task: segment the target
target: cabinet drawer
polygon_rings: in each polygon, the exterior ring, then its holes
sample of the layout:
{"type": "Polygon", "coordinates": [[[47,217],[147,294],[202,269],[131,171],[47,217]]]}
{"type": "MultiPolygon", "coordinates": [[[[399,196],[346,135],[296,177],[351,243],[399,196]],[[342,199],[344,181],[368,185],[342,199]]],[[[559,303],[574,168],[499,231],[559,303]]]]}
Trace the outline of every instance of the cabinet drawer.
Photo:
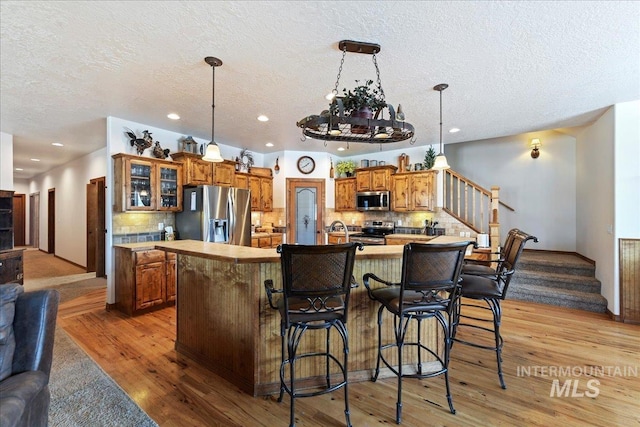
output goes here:
{"type": "Polygon", "coordinates": [[[165,252],[161,250],[149,250],[143,251],[136,252],[136,265],[145,264],[155,262],[163,262],[165,259],[165,252]]]}
{"type": "Polygon", "coordinates": [[[259,246],[260,248],[269,247],[271,246],[271,237],[262,237],[260,238],[259,239],[259,246]]]}
{"type": "Polygon", "coordinates": [[[272,235],[271,238],[271,245],[272,247],[276,247],[281,244],[282,244],[282,235],[272,235]]]}

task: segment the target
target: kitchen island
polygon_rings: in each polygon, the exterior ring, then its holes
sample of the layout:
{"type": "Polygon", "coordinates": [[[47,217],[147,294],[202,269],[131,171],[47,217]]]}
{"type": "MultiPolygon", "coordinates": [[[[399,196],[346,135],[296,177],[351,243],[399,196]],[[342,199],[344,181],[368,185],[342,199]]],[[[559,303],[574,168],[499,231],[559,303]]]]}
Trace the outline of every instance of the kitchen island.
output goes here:
{"type": "MultiPolygon", "coordinates": [[[[263,283],[267,279],[273,279],[276,288],[281,288],[280,255],[274,250],[185,240],[168,242],[155,242],[155,248],[177,253],[177,312],[176,351],[195,360],[254,396],[279,392],[279,369],[281,357],[280,314],[269,307],[263,283]]],[[[348,323],[350,351],[349,364],[349,381],[369,380],[376,363],[377,349],[377,304],[370,300],[362,283],[363,274],[370,272],[389,280],[399,281],[403,247],[398,245],[390,246],[365,246],[364,251],[357,251],[353,274],[359,286],[351,291],[348,323]]],[[[310,384],[322,378],[321,367],[305,366],[300,379],[310,384]]],[[[309,334],[301,350],[324,346],[323,334],[309,334]]],[[[427,324],[425,328],[430,346],[437,346],[436,325],[427,324]]],[[[446,238],[441,236],[432,243],[465,240],[456,237],[446,238]]],[[[391,327],[383,331],[384,339],[392,339],[391,327]]]]}

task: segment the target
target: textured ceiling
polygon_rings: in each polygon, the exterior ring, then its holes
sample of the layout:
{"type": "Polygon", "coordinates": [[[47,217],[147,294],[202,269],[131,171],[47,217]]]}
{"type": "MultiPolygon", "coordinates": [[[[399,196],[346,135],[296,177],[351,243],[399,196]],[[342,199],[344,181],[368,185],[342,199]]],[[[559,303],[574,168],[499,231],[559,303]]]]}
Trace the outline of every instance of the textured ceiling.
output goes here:
{"type": "MultiPolygon", "coordinates": [[[[211,133],[211,68],[202,59],[215,55],[225,63],[216,70],[216,141],[262,153],[285,150],[335,151],[339,144],[312,140],[303,142],[295,121],[328,108],[324,97],[334,86],[341,55],[336,43],[344,39],[378,42],[383,47],[377,57],[386,98],[393,105],[402,104],[408,121],[415,126],[417,144],[438,143],[439,96],[432,88],[439,83],[450,84],[443,94],[443,128],[459,127],[460,133],[444,135],[445,143],[455,143],[543,130],[581,126],[595,120],[611,104],[640,99],[640,2],[503,2],[491,1],[415,2],[393,1],[357,2],[231,2],[93,1],[89,2],[5,1],[0,2],[1,131],[14,136],[14,166],[26,169],[13,177],[28,178],[105,146],[106,116],[113,116],[209,140],[211,133]],[[183,119],[174,122],[165,117],[170,112],[178,112],[183,119]],[[267,124],[255,120],[260,113],[271,117],[267,124]],[[35,153],[43,160],[38,164],[28,161],[35,153]],[[63,150],[50,146],[56,141],[66,144],[63,150]]],[[[376,79],[370,55],[347,54],[338,89],[354,87],[354,79],[376,79]]],[[[345,156],[380,149],[378,145],[353,144],[345,156]]],[[[382,149],[397,149],[409,143],[385,144],[382,149]]]]}

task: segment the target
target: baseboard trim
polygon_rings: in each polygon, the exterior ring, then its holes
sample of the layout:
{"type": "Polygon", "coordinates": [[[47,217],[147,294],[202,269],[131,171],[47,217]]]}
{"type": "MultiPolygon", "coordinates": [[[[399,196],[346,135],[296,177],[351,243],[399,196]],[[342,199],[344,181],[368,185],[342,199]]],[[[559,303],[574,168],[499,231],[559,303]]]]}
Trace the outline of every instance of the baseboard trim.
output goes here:
{"type": "Polygon", "coordinates": [[[617,322],[621,322],[623,321],[621,316],[620,315],[616,315],[613,313],[607,308],[606,311],[606,315],[613,320],[617,322]]]}

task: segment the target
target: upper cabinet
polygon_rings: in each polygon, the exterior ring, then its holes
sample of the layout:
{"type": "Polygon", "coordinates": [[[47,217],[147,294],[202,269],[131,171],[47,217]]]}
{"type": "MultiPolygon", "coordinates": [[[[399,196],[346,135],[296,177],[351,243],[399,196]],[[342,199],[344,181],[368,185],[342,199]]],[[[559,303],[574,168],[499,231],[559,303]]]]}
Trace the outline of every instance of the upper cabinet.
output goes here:
{"type": "Polygon", "coordinates": [[[335,211],[356,211],[356,180],[355,176],[350,178],[335,178],[335,211]]]}
{"type": "Polygon", "coordinates": [[[185,152],[179,152],[177,153],[172,153],[171,156],[174,160],[182,163],[183,167],[183,184],[186,186],[209,185],[213,185],[213,163],[201,159],[202,156],[196,154],[185,152]]]}
{"type": "Polygon", "coordinates": [[[249,175],[249,188],[251,192],[251,211],[258,211],[271,212],[273,209],[273,183],[272,170],[269,168],[253,167],[248,175],[249,175]]]}
{"type": "Polygon", "coordinates": [[[399,173],[392,176],[392,211],[433,211],[435,207],[435,175],[436,171],[425,171],[421,172],[411,172],[399,173]]]}
{"type": "Polygon", "coordinates": [[[223,162],[213,163],[213,185],[223,186],[230,187],[234,186],[235,173],[235,169],[236,163],[232,161],[228,160],[224,160],[223,162]]]}
{"type": "Polygon", "coordinates": [[[391,188],[391,177],[395,172],[397,168],[391,165],[390,165],[356,169],[356,192],[377,191],[389,191],[391,188]]]}
{"type": "Polygon", "coordinates": [[[235,181],[234,187],[245,189],[250,189],[250,174],[242,172],[236,172],[234,178],[234,183],[235,181]]]}
{"type": "Polygon", "coordinates": [[[154,211],[158,210],[179,211],[182,206],[182,165],[174,162],[125,154],[115,154],[114,159],[114,210],[118,212],[131,211],[154,211]]]}

